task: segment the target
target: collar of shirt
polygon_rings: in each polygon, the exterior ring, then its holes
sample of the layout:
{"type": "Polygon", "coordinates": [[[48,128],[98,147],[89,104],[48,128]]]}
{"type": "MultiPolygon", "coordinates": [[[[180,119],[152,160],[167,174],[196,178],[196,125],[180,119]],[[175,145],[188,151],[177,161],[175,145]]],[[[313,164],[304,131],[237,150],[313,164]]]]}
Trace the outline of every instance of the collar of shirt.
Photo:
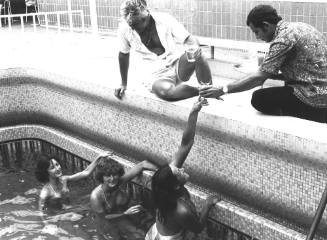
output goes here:
{"type": "Polygon", "coordinates": [[[276,28],[272,41],[274,41],[281,31],[283,27],[287,22],[283,20],[281,20],[277,23],[276,28]]]}

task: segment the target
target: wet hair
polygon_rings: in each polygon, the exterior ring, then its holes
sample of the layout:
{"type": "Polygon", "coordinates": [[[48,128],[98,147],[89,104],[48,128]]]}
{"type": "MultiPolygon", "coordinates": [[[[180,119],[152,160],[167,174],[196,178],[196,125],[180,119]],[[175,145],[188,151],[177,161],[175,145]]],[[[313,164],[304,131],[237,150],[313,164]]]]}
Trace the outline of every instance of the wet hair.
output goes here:
{"type": "Polygon", "coordinates": [[[50,166],[51,159],[55,159],[53,157],[42,154],[37,154],[33,157],[37,160],[37,163],[35,171],[35,176],[38,181],[42,183],[46,183],[49,182],[49,174],[48,170],[50,166]]]}
{"type": "Polygon", "coordinates": [[[108,156],[104,156],[106,157],[100,157],[99,161],[96,168],[95,175],[95,179],[100,182],[103,183],[103,177],[106,176],[115,175],[119,175],[119,177],[123,176],[125,172],[123,166],[116,161],[112,159],[108,156]]]}
{"type": "Polygon", "coordinates": [[[177,200],[180,195],[181,190],[176,190],[176,186],[179,185],[179,181],[173,173],[170,167],[168,165],[158,169],[155,173],[152,178],[151,186],[152,190],[151,193],[155,208],[158,210],[158,220],[164,222],[166,217],[167,213],[175,209],[177,205],[177,200]]]}
{"type": "Polygon", "coordinates": [[[247,22],[246,22],[248,26],[252,23],[253,26],[257,28],[262,28],[264,24],[263,22],[267,22],[273,24],[277,24],[281,19],[282,21],[282,17],[278,15],[276,9],[269,5],[258,5],[252,9],[249,13],[247,17],[247,22]]]}
{"type": "Polygon", "coordinates": [[[122,17],[127,20],[129,18],[134,15],[138,15],[141,12],[145,10],[147,10],[147,4],[146,0],[125,0],[121,5],[120,9],[122,17]]]}

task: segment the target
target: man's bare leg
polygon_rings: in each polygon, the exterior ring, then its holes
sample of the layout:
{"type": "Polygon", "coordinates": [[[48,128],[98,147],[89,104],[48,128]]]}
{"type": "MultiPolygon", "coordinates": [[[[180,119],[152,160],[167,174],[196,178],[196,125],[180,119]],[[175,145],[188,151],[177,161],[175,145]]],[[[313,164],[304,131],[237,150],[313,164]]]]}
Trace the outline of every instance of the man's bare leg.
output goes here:
{"type": "Polygon", "coordinates": [[[159,97],[167,101],[176,101],[185,99],[197,96],[199,92],[198,88],[194,87],[181,83],[181,81],[184,82],[188,81],[194,72],[195,70],[197,79],[202,82],[212,84],[212,79],[211,72],[207,61],[201,54],[197,57],[195,62],[189,62],[187,59],[186,54],[184,54],[179,58],[178,69],[178,74],[179,78],[176,83],[168,80],[158,80],[153,84],[152,89],[155,94],[159,97]]]}
{"type": "Polygon", "coordinates": [[[154,82],[154,83],[152,87],[153,92],[160,98],[165,100],[168,101],[176,101],[185,99],[200,95],[199,94],[199,89],[182,83],[177,85],[173,82],[168,80],[161,79],[154,82]]]}
{"type": "Polygon", "coordinates": [[[188,62],[186,55],[187,54],[183,54],[180,58],[179,62],[178,71],[179,76],[182,81],[188,81],[191,76],[195,70],[198,82],[212,84],[212,77],[210,68],[208,63],[204,56],[203,57],[201,53],[195,60],[195,62],[188,62]]]}

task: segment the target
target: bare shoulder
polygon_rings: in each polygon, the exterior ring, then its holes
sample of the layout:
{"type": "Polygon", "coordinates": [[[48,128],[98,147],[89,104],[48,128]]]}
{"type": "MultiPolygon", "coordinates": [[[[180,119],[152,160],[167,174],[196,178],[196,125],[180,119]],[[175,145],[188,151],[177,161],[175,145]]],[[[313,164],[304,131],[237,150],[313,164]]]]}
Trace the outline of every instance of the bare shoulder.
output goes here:
{"type": "Polygon", "coordinates": [[[47,184],[43,186],[40,192],[40,197],[41,199],[45,199],[49,197],[50,197],[51,194],[50,193],[49,187],[47,184]]]}
{"type": "Polygon", "coordinates": [[[92,190],[92,191],[90,195],[90,200],[92,201],[96,201],[100,200],[100,185],[98,186],[92,190]]]}
{"type": "Polygon", "coordinates": [[[90,198],[91,209],[95,212],[102,212],[103,210],[102,204],[102,200],[100,192],[100,185],[94,189],[93,190],[91,193],[90,198]]]}
{"type": "Polygon", "coordinates": [[[196,217],[197,217],[197,213],[196,208],[193,202],[188,198],[182,197],[184,198],[179,198],[177,202],[177,208],[176,208],[178,216],[183,218],[196,217]]]}
{"type": "Polygon", "coordinates": [[[183,228],[192,231],[198,227],[200,223],[200,219],[196,211],[195,206],[191,200],[183,198],[178,200],[177,205],[177,206],[174,218],[177,224],[183,228]]]}

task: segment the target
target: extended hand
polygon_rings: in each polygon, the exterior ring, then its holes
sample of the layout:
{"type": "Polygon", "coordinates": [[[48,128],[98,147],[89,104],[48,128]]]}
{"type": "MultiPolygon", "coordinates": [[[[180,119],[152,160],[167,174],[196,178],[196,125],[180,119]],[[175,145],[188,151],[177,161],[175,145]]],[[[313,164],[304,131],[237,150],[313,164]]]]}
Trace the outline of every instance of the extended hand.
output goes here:
{"type": "Polygon", "coordinates": [[[145,161],[142,161],[142,165],[143,169],[147,170],[156,171],[158,168],[156,165],[151,162],[147,160],[143,160],[145,161]]]}
{"type": "Polygon", "coordinates": [[[201,97],[197,98],[199,99],[194,103],[192,110],[195,111],[200,111],[202,107],[203,106],[208,104],[207,100],[205,98],[201,97]]]}
{"type": "Polygon", "coordinates": [[[210,85],[208,86],[204,86],[200,88],[199,93],[201,97],[210,98],[219,98],[220,96],[224,95],[223,88],[222,86],[218,86],[218,87],[210,85]]]}
{"type": "Polygon", "coordinates": [[[141,205],[136,205],[134,206],[133,206],[128,209],[123,213],[126,215],[131,215],[139,213],[143,209],[141,205]]]}
{"type": "Polygon", "coordinates": [[[123,95],[124,95],[126,90],[126,86],[122,86],[119,88],[115,89],[114,95],[119,99],[122,99],[123,95]]]}
{"type": "Polygon", "coordinates": [[[114,153],[110,151],[107,151],[100,153],[98,157],[98,159],[101,158],[109,156],[112,156],[113,154],[114,153]]]}

